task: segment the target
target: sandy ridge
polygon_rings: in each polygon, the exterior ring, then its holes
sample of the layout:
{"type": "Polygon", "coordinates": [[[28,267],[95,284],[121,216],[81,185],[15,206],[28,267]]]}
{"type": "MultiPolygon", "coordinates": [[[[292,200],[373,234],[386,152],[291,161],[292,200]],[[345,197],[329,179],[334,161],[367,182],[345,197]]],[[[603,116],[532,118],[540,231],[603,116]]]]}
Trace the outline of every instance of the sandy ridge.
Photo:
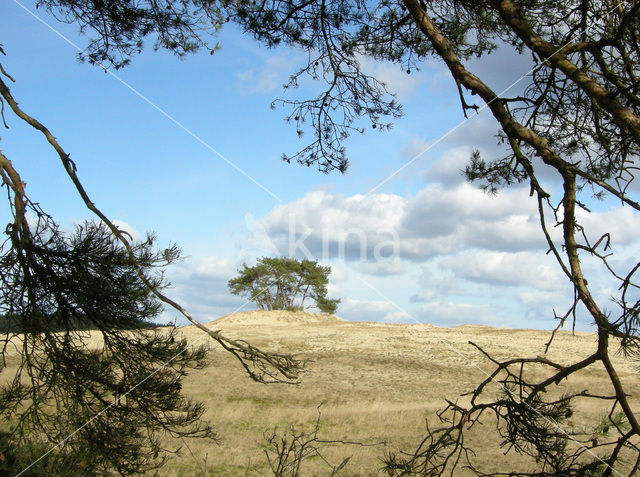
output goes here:
{"type": "Polygon", "coordinates": [[[347,321],[334,315],[325,313],[310,313],[302,311],[293,311],[275,310],[271,311],[257,310],[251,311],[239,312],[221,317],[206,324],[207,327],[231,324],[238,325],[279,325],[302,324],[334,324],[345,323],[347,321]]]}

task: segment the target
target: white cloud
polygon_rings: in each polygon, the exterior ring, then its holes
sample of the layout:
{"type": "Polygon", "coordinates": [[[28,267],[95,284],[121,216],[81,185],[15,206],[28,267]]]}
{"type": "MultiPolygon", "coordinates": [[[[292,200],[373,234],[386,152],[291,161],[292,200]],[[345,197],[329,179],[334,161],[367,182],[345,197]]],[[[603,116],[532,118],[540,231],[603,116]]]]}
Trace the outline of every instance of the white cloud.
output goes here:
{"type": "Polygon", "coordinates": [[[438,184],[428,185],[414,199],[407,201],[402,220],[403,231],[402,236],[413,237],[411,254],[416,260],[435,254],[452,253],[470,246],[493,249],[514,251],[539,248],[545,245],[543,236],[537,224],[535,204],[528,195],[528,190],[521,188],[515,188],[504,191],[493,198],[466,183],[461,183],[456,187],[446,188],[438,184]]]}
{"type": "Polygon", "coordinates": [[[427,302],[434,298],[436,296],[435,295],[434,291],[428,289],[424,289],[418,293],[411,296],[410,301],[412,303],[416,303],[427,302]]]}
{"type": "Polygon", "coordinates": [[[392,323],[413,323],[417,320],[410,314],[406,312],[402,311],[397,311],[395,312],[391,312],[386,314],[383,319],[385,322],[392,323]]]}
{"type": "Polygon", "coordinates": [[[190,257],[177,263],[171,267],[173,277],[178,280],[188,279],[194,277],[201,279],[229,280],[236,272],[240,265],[228,259],[214,256],[208,256],[206,257],[190,257]]]}
{"type": "MultiPolygon", "coordinates": [[[[167,277],[173,286],[166,292],[170,297],[185,307],[194,318],[201,322],[207,322],[234,311],[246,303],[242,298],[230,294],[227,285],[227,281],[235,276],[240,265],[216,256],[192,257],[171,266],[167,271],[167,277]]],[[[186,324],[186,320],[168,307],[165,312],[165,319],[174,318],[178,320],[178,324],[186,324]]],[[[247,309],[255,308],[251,303],[247,309]]]]}
{"type": "Polygon", "coordinates": [[[282,255],[279,251],[277,246],[272,240],[262,220],[256,219],[251,213],[245,213],[245,223],[247,230],[249,233],[248,237],[243,241],[240,255],[244,256],[251,255],[261,255],[265,256],[276,255],[282,255]]]}
{"type": "MultiPolygon", "coordinates": [[[[138,241],[142,239],[142,234],[131,225],[123,220],[115,219],[111,221],[118,229],[128,234],[130,239],[134,241],[138,241]]],[[[90,219],[72,219],[69,225],[65,226],[63,230],[68,233],[73,233],[76,227],[83,225],[86,221],[91,222],[97,225],[102,223],[99,219],[88,218],[90,219]]],[[[35,230],[37,222],[37,218],[31,214],[27,214],[27,219],[30,227],[35,230]]]]}
{"type": "Polygon", "coordinates": [[[525,318],[527,321],[532,320],[538,320],[547,321],[549,328],[557,324],[552,321],[554,317],[554,311],[556,316],[562,316],[571,308],[573,294],[569,286],[561,291],[543,291],[539,290],[527,291],[519,293],[517,299],[525,306],[525,318]]]}
{"type": "Polygon", "coordinates": [[[259,68],[251,68],[236,74],[236,76],[241,83],[246,86],[246,92],[251,93],[272,93],[281,87],[287,82],[289,76],[294,69],[298,61],[294,54],[278,53],[267,57],[259,68]]]}
{"type": "Polygon", "coordinates": [[[508,251],[541,250],[547,245],[537,223],[535,203],[529,198],[527,189],[510,189],[495,197],[491,197],[463,182],[455,187],[445,188],[437,184],[428,185],[415,196],[406,198],[391,194],[381,194],[345,196],[319,191],[310,192],[296,201],[276,207],[260,219],[259,234],[252,234],[247,240],[247,247],[253,247],[258,239],[272,247],[281,255],[295,255],[324,260],[335,258],[365,262],[382,262],[392,259],[407,259],[420,262],[438,255],[455,253],[469,247],[508,251]]]}
{"type": "MultiPolygon", "coordinates": [[[[337,314],[351,320],[412,322],[411,314],[420,321],[447,325],[467,323],[516,326],[551,327],[554,308],[560,314],[565,312],[573,295],[570,285],[551,255],[544,255],[548,247],[540,228],[536,200],[530,197],[528,186],[511,186],[492,198],[458,176],[471,150],[468,145],[447,150],[425,175],[429,182],[414,195],[404,196],[393,194],[343,195],[326,188],[309,191],[301,198],[275,207],[261,217],[246,216],[248,235],[239,244],[239,255],[233,260],[211,257],[194,259],[170,276],[176,283],[177,294],[206,320],[232,311],[243,302],[227,292],[226,281],[235,274],[242,261],[252,262],[258,256],[293,255],[315,259],[332,268],[329,285],[329,296],[343,299],[337,314]],[[366,276],[375,283],[376,288],[408,311],[404,311],[384,300],[368,300],[370,292],[357,278],[366,276]]],[[[617,269],[636,264],[638,253],[637,214],[630,209],[613,206],[603,211],[577,213],[579,222],[585,226],[592,241],[609,230],[617,253],[610,261],[617,269]]],[[[606,300],[615,287],[603,276],[602,267],[585,257],[581,262],[598,299],[606,300]]],[[[549,226],[552,237],[560,243],[561,227],[549,226]]],[[[586,323],[585,312],[581,311],[578,319],[586,323]]]]}
{"type": "MultiPolygon", "coordinates": [[[[377,300],[362,300],[347,298],[342,301],[337,312],[340,316],[353,321],[387,321],[391,322],[398,321],[401,315],[405,315],[408,319],[409,315],[401,311],[393,304],[387,301],[377,300]]],[[[407,318],[402,321],[408,321],[407,318]]]]}
{"type": "Polygon", "coordinates": [[[252,81],[254,76],[254,71],[255,70],[251,69],[236,74],[237,78],[242,81],[252,81]]]}
{"type": "Polygon", "coordinates": [[[387,62],[381,62],[365,56],[360,56],[358,60],[364,73],[376,78],[385,85],[390,92],[396,94],[400,102],[404,101],[423,83],[427,80],[427,76],[424,72],[413,71],[409,75],[400,65],[387,62]]]}
{"type": "Polygon", "coordinates": [[[433,141],[427,141],[417,136],[413,136],[408,143],[401,150],[401,157],[402,157],[408,160],[412,160],[418,156],[420,156],[432,146],[433,141]]]}
{"type": "Polygon", "coordinates": [[[439,264],[443,269],[451,270],[457,277],[484,284],[511,286],[527,286],[540,290],[553,291],[560,290],[565,283],[566,279],[550,257],[538,253],[522,252],[513,253],[490,251],[466,251],[457,255],[443,259],[439,264]]]}
{"type": "Polygon", "coordinates": [[[237,267],[232,265],[229,259],[223,259],[213,256],[206,257],[195,262],[193,268],[193,273],[198,276],[203,277],[221,279],[229,279],[230,275],[234,275],[237,267]]]}
{"type": "Polygon", "coordinates": [[[639,241],[638,227],[639,213],[627,206],[623,207],[617,206],[602,212],[595,212],[589,213],[581,209],[576,210],[576,217],[579,223],[584,226],[588,233],[588,238],[593,246],[598,240],[598,239],[606,233],[610,234],[611,242],[611,246],[624,245],[639,241]]]}
{"type": "Polygon", "coordinates": [[[512,46],[499,43],[497,49],[490,54],[484,55],[480,58],[472,58],[467,65],[470,71],[477,75],[497,93],[504,97],[512,97],[522,93],[525,87],[531,82],[529,78],[525,77],[531,70],[535,66],[530,54],[519,54],[512,46]]]}
{"type": "MultiPolygon", "coordinates": [[[[402,212],[403,199],[394,195],[380,194],[368,197],[360,195],[346,197],[319,191],[313,191],[296,201],[277,207],[260,219],[261,229],[275,246],[279,255],[295,255],[321,259],[325,261],[333,257],[343,257],[348,260],[388,257],[393,252],[391,244],[397,233],[398,218],[402,212]]],[[[249,242],[253,241],[253,236],[249,236],[249,242]]]]}
{"type": "Polygon", "coordinates": [[[379,261],[372,263],[361,263],[355,266],[358,270],[366,274],[377,276],[384,276],[399,275],[403,274],[406,270],[405,264],[401,261],[396,259],[397,260],[389,260],[379,261]]]}
{"type": "MultiPolygon", "coordinates": [[[[424,174],[425,179],[430,182],[438,182],[444,185],[461,182],[464,177],[459,173],[468,165],[472,150],[479,150],[481,158],[489,162],[511,155],[509,146],[500,142],[497,136],[500,129],[496,120],[490,115],[487,110],[478,115],[472,116],[459,127],[447,133],[437,147],[443,146],[448,148],[441,156],[424,174]]],[[[560,176],[556,170],[545,164],[535,155],[531,158],[538,180],[544,187],[550,190],[560,184],[560,176]]],[[[408,143],[403,152],[411,158],[415,157],[431,146],[435,146],[434,141],[426,141],[418,137],[413,137],[408,143]]]]}
{"type": "Polygon", "coordinates": [[[505,326],[506,321],[502,316],[504,312],[499,306],[486,304],[463,303],[459,303],[443,300],[433,300],[419,307],[415,316],[423,323],[451,326],[470,323],[483,324],[494,326],[505,326]]]}
{"type": "MultiPolygon", "coordinates": [[[[427,169],[424,174],[424,178],[430,183],[437,183],[447,187],[454,187],[465,182],[464,171],[469,161],[473,148],[468,146],[461,146],[449,150],[444,154],[427,169]]],[[[411,147],[416,149],[415,156],[424,151],[428,145],[420,140],[414,140],[411,147]]]]}
{"type": "Polygon", "coordinates": [[[493,152],[505,148],[500,148],[497,136],[500,129],[498,124],[494,117],[489,114],[489,111],[478,115],[473,115],[458,128],[451,132],[443,141],[443,145],[450,147],[454,149],[464,147],[468,147],[472,149],[478,148],[493,152]]]}

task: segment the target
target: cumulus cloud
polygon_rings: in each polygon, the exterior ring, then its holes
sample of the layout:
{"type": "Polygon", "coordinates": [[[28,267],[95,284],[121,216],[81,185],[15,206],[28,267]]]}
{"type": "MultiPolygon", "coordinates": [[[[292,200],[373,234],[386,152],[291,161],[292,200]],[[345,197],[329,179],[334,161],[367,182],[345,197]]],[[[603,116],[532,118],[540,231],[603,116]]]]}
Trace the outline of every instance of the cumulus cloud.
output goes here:
{"type": "Polygon", "coordinates": [[[578,222],[586,229],[591,245],[595,244],[606,232],[610,235],[612,245],[627,245],[638,240],[637,224],[640,214],[629,207],[623,207],[617,206],[601,212],[595,212],[589,213],[581,209],[576,210],[576,215],[578,222]]]}
{"type": "MultiPolygon", "coordinates": [[[[478,115],[472,116],[441,139],[437,141],[427,141],[419,137],[411,138],[403,150],[403,156],[410,159],[423,154],[427,150],[437,147],[445,147],[446,149],[439,158],[424,174],[424,178],[429,182],[437,182],[445,185],[462,182],[464,178],[459,172],[464,170],[469,161],[472,151],[477,149],[484,160],[490,162],[510,155],[510,148],[499,140],[498,135],[499,127],[497,122],[486,109],[478,115]]],[[[539,157],[535,156],[531,158],[538,179],[543,186],[550,189],[560,184],[560,177],[556,170],[544,164],[539,157]]]]}
{"type": "Polygon", "coordinates": [[[439,265],[444,269],[452,271],[457,277],[479,283],[506,286],[526,286],[541,290],[553,291],[561,289],[566,280],[557,266],[553,263],[552,259],[546,256],[541,257],[539,253],[523,252],[510,253],[484,250],[480,251],[468,251],[443,259],[439,265]]]}
{"type": "MultiPolygon", "coordinates": [[[[465,182],[464,171],[468,163],[472,153],[472,148],[468,146],[461,146],[449,150],[444,154],[429,168],[425,172],[423,176],[426,181],[430,183],[437,183],[444,187],[454,187],[465,182]]],[[[418,148],[424,146],[425,143],[414,139],[413,146],[418,148]]],[[[424,150],[416,151],[416,155],[424,150]]]]}
{"type": "Polygon", "coordinates": [[[411,160],[423,154],[432,147],[433,142],[425,140],[417,136],[413,136],[405,146],[401,150],[400,156],[407,160],[411,160]]]}
{"type": "Polygon", "coordinates": [[[511,251],[540,248],[544,245],[544,238],[537,224],[535,204],[528,196],[528,191],[521,188],[507,190],[495,197],[490,197],[468,183],[463,183],[454,188],[445,188],[438,184],[430,185],[420,191],[414,199],[407,202],[402,219],[402,235],[412,238],[412,249],[408,254],[413,258],[419,260],[437,253],[453,253],[468,246],[511,251]]]}
{"type": "MultiPolygon", "coordinates": [[[[296,200],[275,207],[261,217],[245,216],[247,236],[240,241],[236,258],[204,257],[194,259],[174,269],[169,277],[174,283],[177,294],[204,322],[230,312],[243,304],[242,300],[229,294],[226,285],[244,260],[250,263],[258,256],[295,256],[313,259],[332,266],[328,295],[342,299],[338,313],[346,319],[397,322],[417,321],[439,324],[485,323],[491,325],[553,327],[553,310],[562,315],[571,304],[572,288],[552,257],[544,254],[548,247],[540,228],[536,201],[530,197],[528,186],[511,186],[492,198],[465,181],[459,174],[466,164],[473,146],[459,141],[463,144],[445,151],[424,175],[426,182],[420,191],[404,196],[389,193],[343,195],[326,188],[312,190],[296,200]],[[370,291],[354,280],[364,276],[375,283],[376,287],[407,310],[403,311],[388,301],[363,299],[370,291]]],[[[633,210],[614,205],[591,213],[578,211],[577,216],[592,244],[605,232],[610,232],[615,253],[610,263],[618,269],[637,263],[639,238],[636,232],[638,216],[633,210]]],[[[596,296],[605,301],[616,287],[602,277],[602,266],[585,258],[582,263],[596,296]]],[[[549,226],[552,238],[560,243],[561,228],[549,226]]],[[[415,137],[411,147],[418,150],[429,145],[415,137]]],[[[586,320],[584,311],[579,311],[579,320],[586,320]]]]}
{"type": "MultiPolygon", "coordinates": [[[[347,260],[364,260],[378,258],[388,258],[393,255],[393,248],[397,241],[397,219],[402,210],[403,200],[400,196],[381,194],[367,197],[360,195],[346,197],[321,191],[313,191],[298,200],[275,208],[260,220],[260,227],[270,243],[274,245],[280,255],[293,255],[326,260],[337,257],[347,260]]],[[[250,243],[256,238],[252,235],[249,239],[250,243]]]]}
{"type": "MultiPolygon", "coordinates": [[[[398,322],[401,316],[409,317],[409,315],[396,307],[393,303],[381,300],[364,300],[345,298],[340,305],[339,312],[340,316],[353,321],[379,321],[398,322]]],[[[407,319],[402,320],[407,322],[407,319]]]]}
{"type": "Polygon", "coordinates": [[[497,50],[490,54],[477,59],[471,59],[468,64],[470,71],[477,75],[497,93],[504,97],[512,97],[523,93],[525,88],[531,81],[528,76],[535,65],[530,55],[517,53],[512,46],[501,44],[497,50]]]}
{"type": "Polygon", "coordinates": [[[534,321],[543,321],[547,322],[549,327],[553,326],[557,324],[552,321],[555,316],[562,316],[571,308],[573,294],[568,286],[563,290],[550,291],[534,290],[521,292],[517,296],[518,301],[524,306],[525,312],[524,318],[527,322],[534,321]]]}
{"type": "Polygon", "coordinates": [[[236,275],[237,265],[232,263],[229,259],[220,258],[215,256],[209,256],[198,259],[195,259],[187,263],[183,270],[187,270],[191,277],[193,276],[205,279],[228,280],[231,276],[236,275]]]}
{"type": "Polygon", "coordinates": [[[319,191],[310,192],[300,199],[277,207],[259,219],[260,225],[254,228],[260,232],[248,236],[247,245],[254,247],[256,242],[261,240],[265,247],[275,249],[279,255],[294,255],[325,260],[339,258],[349,261],[374,262],[396,261],[396,265],[387,264],[377,269],[376,273],[399,271],[398,258],[421,262],[438,255],[455,253],[468,247],[475,247],[496,250],[518,251],[544,248],[546,244],[537,222],[535,205],[524,188],[508,190],[494,198],[487,195],[467,184],[463,183],[453,188],[445,188],[438,184],[429,185],[412,198],[389,194],[381,194],[345,196],[319,191]]]}
{"type": "Polygon", "coordinates": [[[365,56],[360,56],[358,60],[364,73],[376,78],[381,82],[384,83],[389,91],[397,95],[399,101],[403,101],[423,83],[427,80],[427,75],[423,72],[412,71],[409,75],[400,65],[387,62],[381,62],[365,56]]]}
{"type": "MultiPolygon", "coordinates": [[[[213,256],[207,257],[191,257],[170,267],[167,272],[167,277],[172,285],[167,294],[186,308],[195,319],[201,322],[207,322],[233,312],[244,306],[243,310],[256,308],[252,304],[248,304],[242,298],[229,294],[227,286],[227,281],[236,275],[239,265],[227,259],[213,256]]],[[[179,325],[187,324],[187,320],[171,309],[167,308],[164,317],[165,321],[176,320],[179,325]]]]}
{"type": "Polygon", "coordinates": [[[492,326],[504,326],[507,322],[504,316],[504,309],[500,306],[489,304],[461,303],[444,300],[433,300],[418,307],[414,315],[420,322],[439,325],[452,326],[470,323],[484,324],[492,326]]]}
{"type": "Polygon", "coordinates": [[[499,129],[499,125],[488,111],[477,115],[470,116],[468,120],[445,137],[442,142],[444,146],[454,149],[465,147],[472,149],[479,148],[493,153],[504,148],[500,147],[497,136],[499,129]]]}
{"type": "MultiPolygon", "coordinates": [[[[117,228],[129,235],[132,240],[137,241],[142,239],[143,235],[130,224],[122,220],[115,219],[111,221],[117,228]]],[[[97,225],[101,224],[100,219],[86,218],[84,219],[72,219],[70,224],[66,224],[62,229],[67,233],[73,233],[76,227],[85,224],[87,221],[97,225]]],[[[34,215],[27,213],[27,220],[30,227],[35,230],[38,220],[34,215]]]]}
{"type": "Polygon", "coordinates": [[[389,323],[411,323],[416,321],[414,317],[410,313],[403,311],[398,311],[392,312],[386,314],[383,320],[389,323]]]}
{"type": "Polygon", "coordinates": [[[381,276],[403,275],[406,270],[405,264],[401,261],[396,259],[397,260],[388,260],[371,263],[361,263],[356,266],[358,270],[368,275],[381,276]]]}
{"type": "Polygon", "coordinates": [[[429,157],[436,151],[440,151],[441,155],[424,171],[423,178],[430,183],[438,183],[446,187],[458,185],[466,180],[463,173],[470,159],[473,150],[478,149],[483,157],[500,157],[502,153],[497,145],[497,140],[495,136],[497,131],[495,122],[485,116],[474,117],[450,131],[444,136],[435,140],[427,140],[414,135],[401,150],[400,157],[407,161],[414,161],[429,157]],[[442,152],[443,145],[447,150],[442,152]]]}
{"type": "Polygon", "coordinates": [[[243,240],[240,255],[247,256],[253,255],[260,256],[282,255],[278,247],[273,241],[265,225],[264,221],[256,218],[251,213],[245,213],[245,225],[249,235],[243,240]]]}
{"type": "Polygon", "coordinates": [[[116,219],[111,222],[117,227],[117,228],[129,234],[132,239],[137,241],[141,239],[142,235],[136,229],[126,222],[121,220],[116,219]]]}
{"type": "Polygon", "coordinates": [[[435,295],[434,291],[428,289],[424,289],[418,293],[411,296],[410,301],[412,303],[420,303],[427,302],[434,298],[436,296],[435,295]]]}

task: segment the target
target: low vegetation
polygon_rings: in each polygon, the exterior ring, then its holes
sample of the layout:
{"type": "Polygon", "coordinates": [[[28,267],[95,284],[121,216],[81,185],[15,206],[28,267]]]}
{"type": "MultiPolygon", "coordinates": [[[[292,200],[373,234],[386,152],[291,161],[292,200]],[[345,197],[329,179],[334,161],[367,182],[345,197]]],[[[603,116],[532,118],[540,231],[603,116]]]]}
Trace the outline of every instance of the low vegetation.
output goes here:
{"type": "MultiPolygon", "coordinates": [[[[517,353],[534,358],[543,351],[549,334],[543,331],[500,329],[481,326],[442,328],[426,325],[401,325],[320,320],[317,315],[309,315],[305,323],[304,314],[277,312],[248,312],[210,323],[231,336],[243,336],[265,349],[290,352],[307,360],[307,371],[300,385],[262,385],[249,381],[225,353],[212,350],[212,364],[187,376],[184,385],[185,394],[208,405],[204,417],[214,423],[221,440],[215,445],[188,439],[180,456],[168,462],[160,475],[201,475],[258,476],[273,475],[267,456],[274,461],[274,442],[291,444],[295,435],[302,443],[313,439],[319,412],[320,416],[317,439],[307,445],[308,455],[301,464],[299,476],[328,475],[348,457],[348,461],[336,476],[401,475],[400,463],[410,457],[402,450],[418,446],[424,437],[427,419],[432,428],[440,422],[437,415],[449,399],[469,391],[493,371],[493,363],[470,344],[469,339],[501,360],[517,353]],[[398,467],[393,475],[388,472],[390,456],[398,467]]],[[[496,431],[496,419],[488,415],[469,429],[465,442],[474,446],[481,471],[504,472],[535,469],[536,460],[509,447],[496,431]]],[[[616,433],[602,424],[607,418],[599,407],[584,399],[577,404],[565,428],[570,432],[582,432],[602,442],[616,433]]],[[[580,359],[593,351],[593,333],[559,332],[546,357],[564,364],[580,359]]],[[[568,381],[563,381],[549,389],[549,397],[559,397],[567,393],[587,389],[596,394],[607,389],[607,374],[601,369],[583,371],[568,381]]],[[[618,356],[615,361],[624,385],[629,385],[633,404],[639,403],[640,388],[633,365],[618,356]]],[[[529,378],[542,379],[550,374],[539,364],[526,373],[529,378]]],[[[200,337],[198,329],[189,326],[182,331],[190,340],[200,337]]],[[[502,391],[501,385],[494,383],[488,386],[487,394],[498,396],[502,391]]],[[[634,463],[627,461],[615,467],[622,472],[634,463]]],[[[455,401],[461,406],[470,401],[468,395],[455,401]]],[[[462,468],[453,475],[476,475],[462,468]]]]}

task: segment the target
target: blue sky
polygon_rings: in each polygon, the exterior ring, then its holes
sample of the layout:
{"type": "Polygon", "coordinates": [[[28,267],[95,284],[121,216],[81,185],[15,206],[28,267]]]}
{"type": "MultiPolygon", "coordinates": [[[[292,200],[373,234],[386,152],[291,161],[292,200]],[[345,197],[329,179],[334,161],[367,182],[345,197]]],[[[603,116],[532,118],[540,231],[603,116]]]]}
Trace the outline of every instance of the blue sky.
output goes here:
{"type": "MultiPolygon", "coordinates": [[[[525,189],[515,187],[491,199],[463,181],[459,173],[474,146],[489,156],[499,153],[492,136],[498,130],[486,111],[463,125],[402,170],[395,173],[463,120],[455,86],[440,64],[430,62],[409,76],[399,67],[363,59],[364,68],[386,81],[404,105],[405,115],[390,132],[367,131],[364,136],[353,137],[346,143],[351,164],[348,174],[322,174],[315,169],[281,162],[281,153],[294,153],[305,144],[283,120],[287,110],[270,108],[270,101],[283,95],[281,86],[304,57],[298,51],[266,49],[228,25],[217,38],[223,48],[212,56],[204,53],[181,59],[149,47],[126,68],[111,74],[77,61],[75,48],[12,0],[0,4],[0,40],[7,55],[0,62],[16,80],[10,89],[24,110],[44,123],[76,162],[79,175],[95,203],[113,220],[139,234],[155,230],[161,243],[178,242],[186,259],[168,272],[174,287],[168,291],[204,322],[235,310],[244,303],[226,291],[226,282],[244,262],[250,263],[262,255],[307,254],[333,267],[331,294],[344,300],[337,314],[347,319],[401,322],[424,322],[447,326],[470,323],[533,328],[553,328],[552,308],[561,311],[572,291],[555,264],[545,255],[534,207],[525,189]]],[[[90,217],[45,140],[8,112],[9,129],[0,133],[0,147],[21,173],[29,194],[65,227],[90,217]]],[[[634,231],[637,216],[605,201],[585,220],[596,229],[613,228],[620,265],[637,255],[640,247],[634,231]]],[[[520,78],[529,68],[527,59],[503,51],[470,67],[499,91],[520,78]]],[[[62,25],[24,1],[25,6],[81,48],[87,45],[74,26],[62,25]]],[[[611,284],[603,277],[594,290],[604,299],[611,294],[611,284]]],[[[547,186],[552,190],[558,185],[550,178],[547,186]]],[[[315,87],[304,85],[298,96],[315,87]]]]}

